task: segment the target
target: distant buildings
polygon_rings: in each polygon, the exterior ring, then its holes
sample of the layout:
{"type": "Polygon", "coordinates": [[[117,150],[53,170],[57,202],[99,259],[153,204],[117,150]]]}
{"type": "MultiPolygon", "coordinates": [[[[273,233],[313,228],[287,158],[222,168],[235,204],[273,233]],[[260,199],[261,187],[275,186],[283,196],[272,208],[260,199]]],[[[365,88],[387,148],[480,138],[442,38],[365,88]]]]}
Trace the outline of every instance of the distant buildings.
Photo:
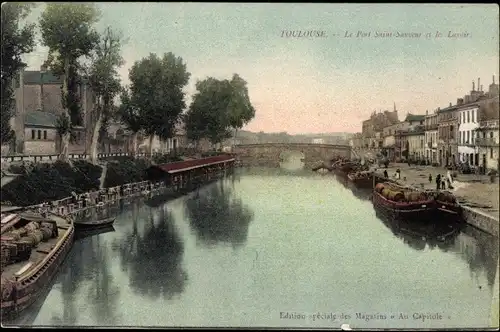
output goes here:
{"type": "Polygon", "coordinates": [[[462,98],[458,98],[454,106],[451,102],[447,108],[438,108],[435,112],[422,115],[408,114],[402,122],[397,121],[397,111],[389,112],[372,113],[370,118],[362,122],[362,131],[351,138],[350,144],[354,151],[371,150],[377,150],[383,153],[392,161],[401,160],[410,160],[450,166],[466,163],[472,166],[482,167],[486,169],[499,168],[499,85],[495,83],[495,76],[487,92],[483,91],[479,78],[477,89],[473,81],[472,90],[462,98]]]}
{"type": "Polygon", "coordinates": [[[312,143],[315,144],[323,144],[325,143],[324,139],[320,138],[316,138],[312,140],[312,143]]]}

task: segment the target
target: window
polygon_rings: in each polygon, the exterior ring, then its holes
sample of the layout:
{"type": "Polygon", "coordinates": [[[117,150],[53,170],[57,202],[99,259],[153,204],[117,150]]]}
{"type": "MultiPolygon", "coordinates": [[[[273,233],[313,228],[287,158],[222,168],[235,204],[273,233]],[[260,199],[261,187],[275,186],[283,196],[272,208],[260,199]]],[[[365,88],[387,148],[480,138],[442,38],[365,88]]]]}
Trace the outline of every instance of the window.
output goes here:
{"type": "Polygon", "coordinates": [[[46,140],[47,138],[47,132],[45,129],[43,132],[43,139],[46,140]]]}
{"type": "Polygon", "coordinates": [[[31,137],[33,141],[35,138],[35,130],[32,130],[31,132],[31,136],[33,137],[31,137]]]}
{"type": "Polygon", "coordinates": [[[471,113],[471,119],[474,124],[475,121],[474,116],[475,118],[475,114],[474,110],[471,111],[472,115],[471,113]]]}
{"type": "Polygon", "coordinates": [[[471,112],[467,111],[467,123],[471,122],[470,121],[470,113],[471,112]]]}
{"type": "Polygon", "coordinates": [[[483,132],[483,138],[486,138],[486,132],[483,132]]]}
{"type": "Polygon", "coordinates": [[[470,131],[467,131],[467,136],[466,143],[469,143],[470,137],[470,131]]]}
{"type": "Polygon", "coordinates": [[[41,130],[38,130],[37,133],[37,138],[40,139],[41,139],[41,130]]]}
{"type": "Polygon", "coordinates": [[[490,132],[490,138],[493,138],[494,134],[493,132],[490,132]]]}
{"type": "Polygon", "coordinates": [[[81,137],[81,132],[77,132],[76,137],[77,141],[80,141],[81,137]]]}
{"type": "Polygon", "coordinates": [[[493,148],[490,148],[490,158],[493,158],[493,148]]]}
{"type": "Polygon", "coordinates": [[[454,126],[450,126],[450,134],[449,136],[452,140],[454,137],[454,126]]]}

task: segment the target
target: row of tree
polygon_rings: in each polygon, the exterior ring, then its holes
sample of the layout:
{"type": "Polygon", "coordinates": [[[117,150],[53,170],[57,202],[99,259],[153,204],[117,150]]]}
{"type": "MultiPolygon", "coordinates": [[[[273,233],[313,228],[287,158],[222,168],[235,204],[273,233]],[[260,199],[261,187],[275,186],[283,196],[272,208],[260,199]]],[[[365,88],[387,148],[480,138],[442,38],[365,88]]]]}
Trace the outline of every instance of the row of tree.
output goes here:
{"type": "MultiPolygon", "coordinates": [[[[70,140],[75,126],[84,125],[78,90],[81,83],[88,84],[95,96],[95,102],[85,125],[91,126],[90,151],[91,159],[96,162],[98,142],[112,117],[118,117],[134,135],[133,151],[136,151],[138,134],[142,133],[150,138],[150,149],[154,135],[164,140],[174,137],[177,124],[184,122],[188,138],[195,144],[202,139],[207,139],[214,144],[221,142],[229,137],[256,115],[249,98],[247,84],[237,73],[229,80],[220,80],[210,77],[196,84],[197,91],[187,111],[184,90],[191,76],[182,58],[170,53],[159,56],[154,54],[135,62],[129,72],[130,85],[122,88],[117,69],[124,64],[121,54],[123,39],[120,33],[109,27],[99,34],[94,25],[99,21],[100,12],[94,3],[47,3],[38,23],[41,34],[41,43],[49,49],[49,55],[45,65],[56,75],[63,77],[62,98],[63,113],[59,116],[57,126],[61,142],[61,159],[67,159],[70,140]],[[119,105],[114,104],[118,98],[119,105]]],[[[18,26],[34,5],[30,3],[10,3],[2,5],[2,144],[9,141],[13,135],[9,124],[14,105],[13,81],[18,73],[25,65],[21,60],[21,56],[32,51],[35,45],[34,35],[35,25],[26,25],[23,29],[18,26]]]]}

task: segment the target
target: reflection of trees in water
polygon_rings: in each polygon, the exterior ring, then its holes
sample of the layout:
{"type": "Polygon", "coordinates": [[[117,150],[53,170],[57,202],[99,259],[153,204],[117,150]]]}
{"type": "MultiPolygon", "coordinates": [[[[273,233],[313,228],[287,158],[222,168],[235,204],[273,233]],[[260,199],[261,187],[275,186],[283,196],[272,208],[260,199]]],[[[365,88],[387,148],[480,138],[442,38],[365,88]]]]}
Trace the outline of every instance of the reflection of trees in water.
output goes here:
{"type": "Polygon", "coordinates": [[[493,287],[495,279],[496,267],[498,260],[498,239],[494,236],[478,230],[471,227],[467,227],[464,233],[461,234],[457,243],[456,250],[463,259],[467,262],[472,276],[478,279],[478,275],[482,272],[485,272],[489,287],[493,287]]]}
{"type": "Polygon", "coordinates": [[[119,287],[113,283],[113,278],[109,270],[108,248],[100,242],[103,240],[98,236],[93,236],[75,242],[71,253],[62,276],[62,292],[63,310],[62,317],[53,317],[51,322],[55,325],[60,325],[75,326],[77,321],[79,309],[75,308],[77,299],[76,297],[81,285],[85,280],[90,282],[86,302],[92,309],[96,324],[101,325],[112,325],[115,321],[114,309],[119,293],[119,287]]]}
{"type": "Polygon", "coordinates": [[[209,187],[186,200],[185,206],[187,215],[190,221],[190,226],[197,234],[199,240],[208,245],[213,245],[219,243],[229,243],[236,247],[243,245],[246,241],[248,233],[248,227],[254,216],[252,211],[240,200],[232,197],[232,190],[221,181],[220,183],[209,187]]]}
{"type": "Polygon", "coordinates": [[[423,250],[427,247],[432,250],[433,249],[438,248],[445,252],[454,246],[456,240],[461,229],[460,225],[441,221],[434,223],[414,223],[392,219],[380,213],[376,209],[376,216],[382,221],[384,225],[390,229],[395,236],[403,240],[403,242],[413,249],[416,250],[423,250]]]}
{"type": "Polygon", "coordinates": [[[187,276],[181,265],[184,248],[175,228],[172,214],[163,207],[156,209],[150,209],[150,215],[148,219],[143,221],[144,225],[143,232],[139,232],[137,207],[133,216],[133,229],[118,245],[123,271],[128,271],[131,288],[142,295],[146,295],[154,299],[162,296],[167,299],[181,293],[184,289],[187,276]],[[158,220],[155,224],[155,216],[152,212],[157,212],[158,220]]]}

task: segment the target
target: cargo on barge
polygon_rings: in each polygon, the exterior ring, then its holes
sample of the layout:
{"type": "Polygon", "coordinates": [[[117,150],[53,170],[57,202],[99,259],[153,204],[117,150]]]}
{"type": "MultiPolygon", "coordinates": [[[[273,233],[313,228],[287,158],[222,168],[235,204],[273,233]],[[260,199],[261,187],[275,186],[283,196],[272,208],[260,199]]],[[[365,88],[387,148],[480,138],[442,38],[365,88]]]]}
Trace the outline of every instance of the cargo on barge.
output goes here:
{"type": "Polygon", "coordinates": [[[29,212],[2,214],[1,226],[1,294],[1,313],[2,319],[12,319],[35,302],[38,297],[46,290],[71,248],[74,236],[74,227],[71,219],[50,213],[42,214],[29,212]]]}

